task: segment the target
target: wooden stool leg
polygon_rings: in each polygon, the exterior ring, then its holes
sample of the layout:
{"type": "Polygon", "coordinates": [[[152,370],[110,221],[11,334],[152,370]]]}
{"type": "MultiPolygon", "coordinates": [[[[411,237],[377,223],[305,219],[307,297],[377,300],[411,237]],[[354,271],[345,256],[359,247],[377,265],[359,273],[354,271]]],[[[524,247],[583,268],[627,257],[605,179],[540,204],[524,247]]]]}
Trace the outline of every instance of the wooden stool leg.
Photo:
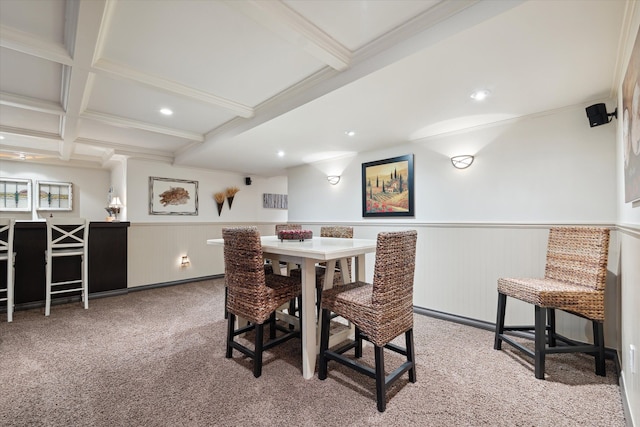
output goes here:
{"type": "Polygon", "coordinates": [[[415,355],[413,335],[413,329],[409,329],[405,334],[406,347],[407,357],[407,361],[413,365],[409,370],[409,378],[410,382],[415,383],[416,381],[415,355]]]}
{"type": "Polygon", "coordinates": [[[254,352],[253,369],[254,377],[259,378],[261,375],[262,366],[263,350],[263,336],[264,324],[255,324],[255,345],[254,352]]]}
{"type": "Polygon", "coordinates": [[[498,293],[498,303],[497,312],[496,327],[494,343],[494,350],[500,350],[501,348],[502,340],[500,336],[504,331],[504,324],[506,305],[506,301],[507,295],[500,293],[498,293]]]}
{"type": "Polygon", "coordinates": [[[232,350],[231,341],[233,340],[234,334],[235,315],[229,312],[228,316],[227,339],[226,348],[226,352],[225,357],[227,358],[231,358],[232,356],[232,350]]]}
{"type": "Polygon", "coordinates": [[[384,348],[376,345],[374,350],[375,354],[376,389],[377,403],[377,408],[379,412],[384,412],[386,408],[386,394],[384,362],[384,348]]]}
{"type": "Polygon", "coordinates": [[[596,375],[601,376],[606,376],[605,362],[604,347],[604,340],[603,323],[595,321],[593,321],[593,328],[594,344],[599,348],[595,356],[596,370],[596,375]]]}
{"type": "Polygon", "coordinates": [[[535,361],[535,377],[538,379],[544,379],[545,363],[546,335],[546,309],[535,305],[535,353],[534,357],[535,361]]]}

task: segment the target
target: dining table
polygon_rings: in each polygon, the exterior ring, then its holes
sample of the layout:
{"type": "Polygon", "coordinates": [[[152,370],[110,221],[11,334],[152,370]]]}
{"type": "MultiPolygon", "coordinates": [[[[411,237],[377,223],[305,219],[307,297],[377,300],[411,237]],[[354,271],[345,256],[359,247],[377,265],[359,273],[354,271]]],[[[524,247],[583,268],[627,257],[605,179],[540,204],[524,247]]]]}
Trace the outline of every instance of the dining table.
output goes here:
{"type": "MultiPolygon", "coordinates": [[[[275,266],[280,261],[298,264],[301,268],[302,296],[301,334],[302,344],[302,370],[304,379],[309,379],[314,376],[316,360],[319,347],[319,320],[316,315],[315,303],[316,287],[316,264],[322,262],[326,263],[325,288],[331,287],[333,283],[333,273],[337,264],[340,264],[343,283],[351,283],[351,275],[349,271],[347,262],[348,258],[354,258],[354,281],[363,281],[365,277],[365,266],[366,254],[376,252],[376,239],[361,239],[326,237],[314,237],[302,240],[282,240],[275,236],[261,236],[261,244],[264,258],[270,260],[275,266]]],[[[207,245],[224,246],[224,239],[207,239],[207,245]]]]}

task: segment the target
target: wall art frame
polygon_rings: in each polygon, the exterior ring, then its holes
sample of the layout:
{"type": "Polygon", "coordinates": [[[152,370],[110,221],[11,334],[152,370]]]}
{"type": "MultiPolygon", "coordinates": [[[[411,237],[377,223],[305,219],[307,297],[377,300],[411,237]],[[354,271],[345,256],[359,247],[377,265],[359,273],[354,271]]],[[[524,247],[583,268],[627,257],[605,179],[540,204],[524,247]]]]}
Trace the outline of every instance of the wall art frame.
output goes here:
{"type": "Polygon", "coordinates": [[[25,212],[31,211],[32,207],[32,184],[30,179],[10,178],[0,178],[0,211],[25,212]]]}
{"type": "Polygon", "coordinates": [[[640,30],[637,34],[622,85],[622,106],[624,166],[624,179],[625,203],[640,201],[640,30]]]}
{"type": "Polygon", "coordinates": [[[168,178],[154,177],[149,177],[149,215],[187,215],[198,216],[198,181],[168,178]]]}
{"type": "Polygon", "coordinates": [[[35,196],[36,210],[43,211],[73,211],[73,184],[70,182],[38,181],[36,183],[35,196]]]}
{"type": "Polygon", "coordinates": [[[413,154],[406,155],[362,164],[362,217],[397,217],[414,216],[414,158],[413,154]]]}

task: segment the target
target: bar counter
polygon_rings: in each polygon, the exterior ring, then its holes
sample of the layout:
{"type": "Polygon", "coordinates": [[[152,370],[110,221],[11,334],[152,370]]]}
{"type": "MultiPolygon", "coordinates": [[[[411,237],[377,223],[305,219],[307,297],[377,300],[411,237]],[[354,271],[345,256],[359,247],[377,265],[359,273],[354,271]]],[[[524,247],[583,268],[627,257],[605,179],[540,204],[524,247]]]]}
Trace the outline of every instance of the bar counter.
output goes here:
{"type": "MultiPolygon", "coordinates": [[[[88,254],[89,293],[95,296],[101,293],[108,294],[116,294],[127,290],[127,237],[129,222],[91,222],[89,227],[88,254]]],[[[45,221],[18,221],[15,226],[14,238],[15,266],[15,279],[14,294],[16,309],[43,306],[45,297],[45,275],[46,225],[45,221]]],[[[78,257],[62,257],[55,260],[53,266],[54,281],[78,278],[80,273],[80,261],[78,257]]],[[[0,281],[6,281],[6,270],[3,262],[0,281]]],[[[73,297],[68,295],[53,299],[79,299],[79,296],[73,297]]],[[[1,311],[6,311],[3,306],[1,311]]]]}

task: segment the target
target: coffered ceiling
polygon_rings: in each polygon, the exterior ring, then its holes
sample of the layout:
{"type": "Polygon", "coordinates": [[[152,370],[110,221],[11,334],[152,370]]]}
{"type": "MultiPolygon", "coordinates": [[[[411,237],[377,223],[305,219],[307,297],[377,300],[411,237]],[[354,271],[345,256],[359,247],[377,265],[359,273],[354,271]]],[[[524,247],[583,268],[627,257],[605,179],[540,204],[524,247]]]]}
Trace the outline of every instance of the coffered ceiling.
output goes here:
{"type": "Polygon", "coordinates": [[[107,167],[113,159],[136,157],[180,165],[267,176],[284,174],[285,168],[411,141],[419,143],[437,135],[604,99],[615,95],[615,80],[621,71],[620,46],[628,28],[629,5],[626,0],[491,1],[457,0],[282,0],[0,0],[0,137],[0,161],[34,161],[107,167]],[[484,102],[473,101],[469,95],[480,88],[491,92],[484,102]],[[160,114],[162,108],[172,109],[172,116],[160,114]]]}

